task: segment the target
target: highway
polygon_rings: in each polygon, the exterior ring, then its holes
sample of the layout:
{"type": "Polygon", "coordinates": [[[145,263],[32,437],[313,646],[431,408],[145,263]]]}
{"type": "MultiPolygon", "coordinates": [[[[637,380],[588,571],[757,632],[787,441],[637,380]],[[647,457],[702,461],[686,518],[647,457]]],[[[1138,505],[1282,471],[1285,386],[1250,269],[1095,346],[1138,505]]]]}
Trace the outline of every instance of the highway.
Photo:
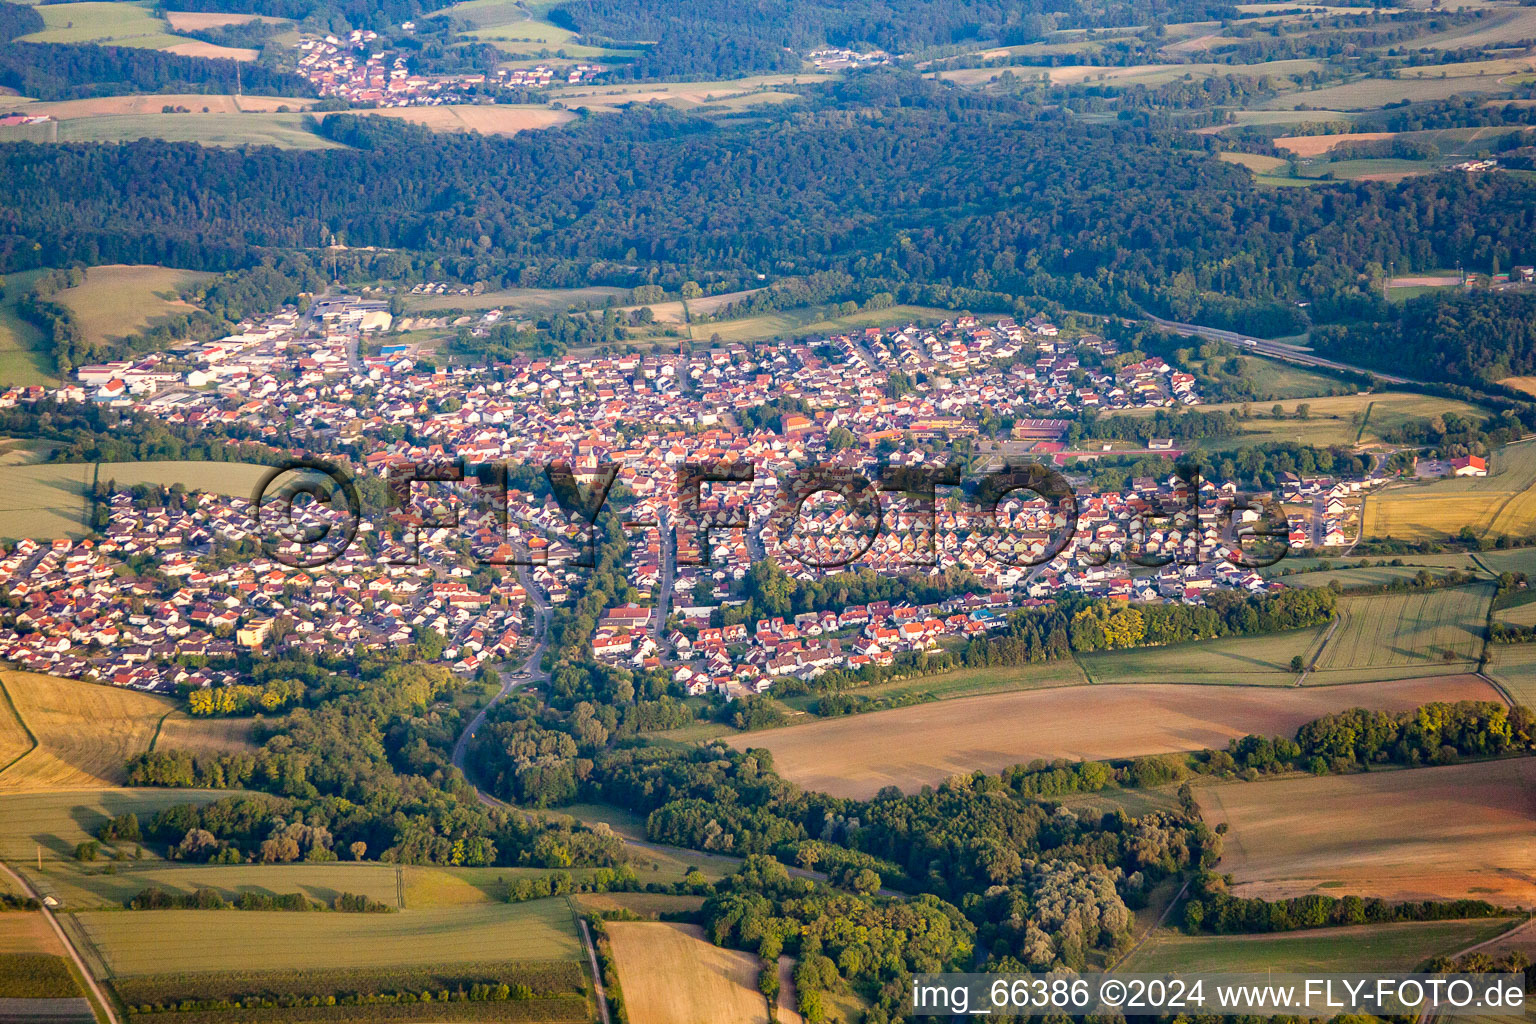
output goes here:
{"type": "Polygon", "coordinates": [[[1259,354],[1303,365],[1371,375],[1387,383],[1400,384],[1421,384],[1425,382],[1331,360],[1310,353],[1295,346],[1245,335],[1225,330],[1166,320],[1149,314],[1146,319],[1157,326],[1184,334],[1224,341],[1249,349],[1259,354]]]}

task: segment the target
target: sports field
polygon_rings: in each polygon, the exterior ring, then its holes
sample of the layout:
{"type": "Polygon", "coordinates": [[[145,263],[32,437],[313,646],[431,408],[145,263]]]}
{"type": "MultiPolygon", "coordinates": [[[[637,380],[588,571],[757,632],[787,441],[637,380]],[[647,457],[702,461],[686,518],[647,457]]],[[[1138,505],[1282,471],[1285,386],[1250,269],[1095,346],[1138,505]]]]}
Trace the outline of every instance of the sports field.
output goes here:
{"type": "Polygon", "coordinates": [[[738,748],[763,747],[772,751],[778,772],[803,787],[845,797],[868,798],[891,784],[909,792],[961,772],[994,771],[1037,758],[1091,760],[1224,747],[1230,738],[1247,734],[1290,735],[1301,725],[1331,712],[1357,706],[1381,709],[1407,709],[1433,700],[1496,699],[1495,690],[1476,677],[1463,676],[1429,680],[1408,680],[1325,687],[1197,687],[1155,684],[1072,687],[964,698],[738,735],[729,741],[738,748]]]}
{"type": "Polygon", "coordinates": [[[1251,935],[1213,935],[1189,936],[1165,929],[1157,932],[1118,969],[1126,973],[1201,972],[1256,972],[1269,970],[1300,973],[1337,970],[1346,963],[1351,971],[1372,972],[1408,971],[1422,966],[1431,957],[1454,952],[1493,936],[1509,927],[1508,920],[1472,920],[1468,921],[1412,922],[1342,927],[1251,935]]]}
{"type": "Polygon", "coordinates": [[[129,757],[147,750],[161,719],[176,706],[166,698],[120,688],[24,672],[0,669],[0,681],[17,713],[39,744],[0,773],[0,793],[64,789],[91,789],[120,785],[125,776],[125,763],[129,757]]]}
{"type": "Polygon", "coordinates": [[[701,927],[677,923],[609,922],[607,926],[630,1024],[767,1024],[767,1004],[757,988],[758,957],[744,952],[717,947],[708,942],[701,927]]]}
{"type": "Polygon", "coordinates": [[[1159,682],[1290,686],[1298,676],[1289,668],[1292,657],[1299,655],[1309,662],[1327,627],[1319,626],[1276,634],[1225,638],[1166,646],[1090,653],[1078,656],[1083,669],[1096,683],[1142,683],[1159,682]]]}
{"type": "Polygon", "coordinates": [[[1526,907],[1536,902],[1536,876],[1530,871],[1533,835],[1536,829],[1536,759],[1520,758],[1460,765],[1196,787],[1195,794],[1207,822],[1229,824],[1220,870],[1234,874],[1235,894],[1273,898],[1323,892],[1332,895],[1355,893],[1399,900],[1467,897],[1526,907]]]}
{"type": "Polygon", "coordinates": [[[456,961],[576,959],[581,953],[570,910],[564,899],[546,899],[522,903],[412,910],[389,914],[311,914],[297,920],[292,912],[94,911],[75,915],[75,920],[104,959],[111,975],[222,971],[259,965],[269,971],[322,965],[335,968],[400,965],[442,965],[456,961]]]}
{"type": "Polygon", "coordinates": [[[1380,595],[1340,597],[1338,604],[1339,619],[1337,628],[1324,644],[1306,683],[1312,685],[1465,671],[1479,660],[1484,641],[1487,608],[1493,598],[1493,583],[1380,595]]]}

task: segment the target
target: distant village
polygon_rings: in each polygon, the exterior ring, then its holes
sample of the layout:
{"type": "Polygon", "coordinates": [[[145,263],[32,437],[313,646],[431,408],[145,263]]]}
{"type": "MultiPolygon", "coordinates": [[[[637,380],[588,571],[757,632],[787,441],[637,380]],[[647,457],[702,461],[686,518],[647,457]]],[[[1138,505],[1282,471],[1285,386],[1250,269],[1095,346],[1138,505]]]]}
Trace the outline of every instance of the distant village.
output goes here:
{"type": "Polygon", "coordinates": [[[379,38],[372,30],[354,30],[346,36],[304,37],[298,43],[298,73],[311,82],[322,98],[339,98],[351,103],[387,107],[428,106],[469,102],[473,97],[498,88],[527,89],[545,87],[557,82],[571,84],[586,82],[604,70],[599,64],[575,63],[557,70],[546,63],[527,68],[499,68],[490,76],[479,73],[452,75],[424,75],[412,73],[405,52],[366,53],[365,49],[379,38]]]}
{"type": "MultiPolygon", "coordinates": [[[[1113,342],[1087,332],[1068,338],[1049,320],[963,317],[931,327],[877,328],[764,347],[725,346],[680,353],[518,359],[495,367],[420,368],[383,303],[341,297],[243,324],[229,337],[76,370],[75,381],[57,389],[19,388],[0,394],[0,407],[50,400],[137,410],[178,426],[219,428],[274,456],[279,436],[301,439],[302,451],[348,464],[355,475],[385,476],[392,464],[452,461],[542,466],[561,459],[589,482],[601,463],[616,463],[628,533],[624,573],[642,599],[606,609],[592,639],[593,656],[613,663],[668,671],[687,692],[733,696],[765,690],[777,679],[887,663],[899,653],[949,645],[1005,626],[1009,613],[1073,592],[1113,599],[1199,603],[1218,587],[1258,593],[1279,585],[1225,558],[1236,522],[1208,515],[1140,532],[1146,550],[1178,556],[1157,570],[1132,572],[1125,561],[1137,522],[1169,497],[1218,503],[1236,488],[1204,481],[1194,497],[1178,477],[1133,479],[1122,492],[1078,494],[1077,541],[1039,565],[1014,565],[1046,556],[1060,510],[1035,494],[982,524],[947,502],[927,511],[891,495],[877,539],[847,567],[888,575],[937,573],[961,563],[975,581],[974,591],[935,603],[880,602],[807,615],[725,624],[753,564],[767,559],[802,580],[827,574],[789,548],[768,521],[781,474],[812,461],[874,477],[881,465],[919,466],[962,447],[981,466],[999,445],[1072,471],[1110,446],[1068,439],[1079,412],[1199,406],[1198,382],[1157,357],[1125,363],[1113,342]],[[704,485],[697,508],[685,508],[676,470],[688,462],[751,464],[751,484],[704,485]],[[707,558],[694,518],[749,524],[709,530],[707,558]],[[753,415],[771,402],[784,411],[767,423],[753,415]],[[1000,439],[980,428],[1012,421],[1000,439]],[[986,555],[999,546],[1016,557],[1001,562],[986,555]]],[[[570,602],[583,569],[569,564],[583,538],[551,494],[509,489],[501,528],[473,484],[439,485],[405,521],[366,519],[340,559],[311,569],[285,564],[283,546],[255,558],[227,554],[256,535],[250,498],[191,492],[166,501],[120,490],[104,498],[106,528],[92,540],[20,543],[0,556],[0,584],[13,604],[0,629],[0,656],[23,667],[153,690],[234,682],[237,651],[389,649],[429,632],[442,638],[442,663],[463,674],[512,656],[532,644],[530,601],[570,602]],[[423,526],[431,509],[450,506],[462,513],[458,528],[423,526]],[[516,551],[530,564],[523,574],[487,569],[516,551]],[[476,557],[462,557],[447,544],[466,537],[476,557]],[[420,558],[394,557],[419,544],[420,558]]],[[[1357,480],[1287,478],[1272,497],[1288,509],[1290,548],[1345,549],[1357,536],[1361,495],[1386,480],[1381,474],[1357,480]]],[[[830,536],[857,534],[847,506],[822,499],[812,510],[830,536]]],[[[1170,438],[1116,447],[1112,454],[1177,455],[1170,438]]],[[[1487,472],[1476,457],[1423,470],[1465,475],[1487,472]]],[[[482,326],[503,313],[478,313],[482,326]]]]}

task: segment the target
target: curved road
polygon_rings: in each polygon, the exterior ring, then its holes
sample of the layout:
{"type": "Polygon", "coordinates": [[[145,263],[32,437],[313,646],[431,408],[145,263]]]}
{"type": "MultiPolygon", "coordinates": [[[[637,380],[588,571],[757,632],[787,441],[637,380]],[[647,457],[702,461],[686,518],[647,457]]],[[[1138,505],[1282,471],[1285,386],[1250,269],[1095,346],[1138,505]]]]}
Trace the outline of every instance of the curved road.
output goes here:
{"type": "MultiPolygon", "coordinates": [[[[502,688],[473,718],[458,739],[453,750],[452,764],[468,778],[465,763],[468,746],[486,719],[490,710],[520,686],[544,681],[547,677],[540,664],[546,650],[550,607],[542,593],[533,582],[526,566],[518,566],[517,573],[534,606],[535,616],[535,644],[521,668],[514,671],[501,668],[502,688]]],[[[493,806],[501,806],[501,802],[474,785],[477,794],[483,803],[493,806]]]]}
{"type": "Polygon", "coordinates": [[[1370,369],[1327,359],[1291,345],[1244,335],[1231,331],[1171,321],[1149,314],[1144,318],[1157,326],[1185,334],[1229,342],[1254,351],[1259,354],[1303,365],[1367,374],[1388,383],[1403,384],[1423,384],[1423,382],[1370,369]]]}

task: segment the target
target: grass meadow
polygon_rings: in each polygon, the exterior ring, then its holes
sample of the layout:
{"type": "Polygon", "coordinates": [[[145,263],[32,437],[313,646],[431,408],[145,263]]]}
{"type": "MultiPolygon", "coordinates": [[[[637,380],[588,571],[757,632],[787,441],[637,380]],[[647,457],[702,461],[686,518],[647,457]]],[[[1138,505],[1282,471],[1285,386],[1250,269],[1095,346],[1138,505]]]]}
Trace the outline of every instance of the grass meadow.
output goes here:
{"type": "Polygon", "coordinates": [[[1282,686],[1294,685],[1298,674],[1290,670],[1291,658],[1300,654],[1309,663],[1327,627],[1319,626],[1276,634],[1225,638],[1159,647],[1088,653],[1077,658],[1093,683],[1139,683],[1152,682],[1282,686]]]}
{"type": "Polygon", "coordinates": [[[1454,952],[1496,935],[1510,926],[1507,920],[1392,923],[1252,935],[1189,936],[1166,930],[1155,933],[1120,969],[1126,973],[1203,972],[1261,972],[1269,970],[1298,973],[1337,970],[1342,963],[1354,971],[1404,971],[1417,968],[1436,955],[1454,952]]]}
{"type": "Polygon", "coordinates": [[[16,310],[16,300],[28,291],[43,271],[25,271],[6,275],[2,278],[4,295],[0,295],[0,385],[55,385],[57,380],[47,340],[36,326],[20,317],[16,310]]]}
{"type": "MultiPolygon", "coordinates": [[[[105,265],[89,268],[85,281],[78,286],[58,292],[54,300],[71,309],[86,339],[101,342],[127,335],[157,322],[161,317],[193,311],[196,307],[181,300],[179,293],[199,281],[210,279],[216,275],[152,265],[105,265]]],[[[170,117],[190,117],[195,115],[159,115],[170,117]]]]}
{"type": "Polygon", "coordinates": [[[553,898],[522,903],[407,910],[389,914],[320,913],[297,916],[290,912],[236,911],[91,911],[73,916],[112,976],[188,972],[219,972],[258,964],[269,970],[292,970],[321,964],[334,968],[382,966],[436,966],[458,961],[575,959],[581,954],[571,911],[565,899],[553,898]]]}

